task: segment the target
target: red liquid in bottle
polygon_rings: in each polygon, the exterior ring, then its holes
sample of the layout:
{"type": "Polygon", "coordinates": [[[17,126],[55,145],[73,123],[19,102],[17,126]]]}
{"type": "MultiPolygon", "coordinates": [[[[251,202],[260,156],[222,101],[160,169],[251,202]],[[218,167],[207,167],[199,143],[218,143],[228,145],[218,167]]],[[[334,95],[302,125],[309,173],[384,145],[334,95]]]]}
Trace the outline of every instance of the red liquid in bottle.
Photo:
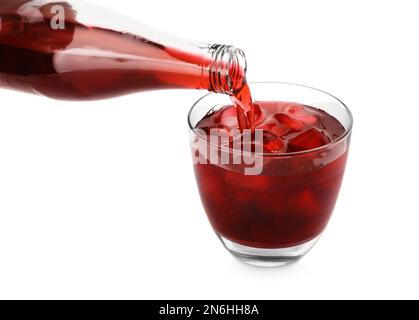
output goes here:
{"type": "MultiPolygon", "coordinates": [[[[347,148],[341,141],[322,147],[337,140],[344,134],[345,130],[339,121],[322,110],[294,103],[276,102],[255,102],[255,128],[263,131],[263,166],[261,175],[243,175],[243,165],[198,163],[195,168],[200,194],[209,219],[216,232],[227,239],[244,245],[265,248],[284,248],[304,243],[317,237],[326,226],[335,204],[343,176],[347,155],[347,148]]],[[[222,129],[233,133],[238,126],[235,109],[230,105],[216,111],[212,111],[195,126],[210,134],[210,129],[222,129]]]]}
{"type": "MultiPolygon", "coordinates": [[[[190,45],[190,51],[180,49],[174,46],[167,45],[171,40],[154,41],[139,34],[113,30],[95,25],[82,24],[77,17],[84,12],[72,6],[72,2],[45,0],[40,1],[28,0],[2,0],[0,8],[0,86],[39,94],[58,99],[87,100],[108,98],[145,90],[179,88],[203,89],[212,90],[213,79],[222,77],[216,73],[211,74],[209,68],[214,62],[210,55],[205,55],[205,51],[190,45]],[[63,8],[64,21],[56,20],[58,11],[55,6],[63,8]]],[[[236,96],[235,103],[245,108],[238,110],[241,128],[251,128],[253,123],[250,93],[246,84],[244,72],[230,70],[235,82],[244,85],[230,93],[236,96]]],[[[92,15],[100,15],[93,10],[92,15]]]]}

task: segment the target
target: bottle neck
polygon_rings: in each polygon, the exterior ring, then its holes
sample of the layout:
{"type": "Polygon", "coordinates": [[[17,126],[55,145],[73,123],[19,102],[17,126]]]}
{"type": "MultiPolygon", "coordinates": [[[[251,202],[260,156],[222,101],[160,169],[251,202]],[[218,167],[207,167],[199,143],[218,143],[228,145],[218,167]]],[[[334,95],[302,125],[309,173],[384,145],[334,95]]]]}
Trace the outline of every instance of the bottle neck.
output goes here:
{"type": "Polygon", "coordinates": [[[218,93],[233,95],[241,90],[246,83],[246,74],[247,66],[245,54],[242,50],[232,46],[215,44],[209,47],[210,63],[207,71],[210,84],[209,90],[218,93]]]}

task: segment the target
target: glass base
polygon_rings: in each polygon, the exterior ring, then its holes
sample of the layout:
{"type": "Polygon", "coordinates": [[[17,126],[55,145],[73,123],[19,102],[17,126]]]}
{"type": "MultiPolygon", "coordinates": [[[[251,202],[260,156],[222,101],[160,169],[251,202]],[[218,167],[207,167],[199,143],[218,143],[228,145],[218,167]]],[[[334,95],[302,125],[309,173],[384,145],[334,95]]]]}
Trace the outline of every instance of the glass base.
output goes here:
{"type": "Polygon", "coordinates": [[[291,247],[275,249],[268,249],[245,246],[229,240],[220,235],[218,235],[225,248],[234,256],[243,262],[251,265],[265,267],[270,267],[283,266],[297,261],[301,258],[313,247],[320,237],[319,236],[303,244],[291,247]]]}

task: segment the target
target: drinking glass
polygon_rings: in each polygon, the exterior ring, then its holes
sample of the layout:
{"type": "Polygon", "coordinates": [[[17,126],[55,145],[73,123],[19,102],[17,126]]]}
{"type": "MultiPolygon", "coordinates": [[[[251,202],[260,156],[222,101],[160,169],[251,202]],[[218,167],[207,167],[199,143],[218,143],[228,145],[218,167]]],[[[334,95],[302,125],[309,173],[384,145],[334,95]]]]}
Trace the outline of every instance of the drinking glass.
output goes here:
{"type": "Polygon", "coordinates": [[[335,206],[345,169],[349,146],[353,120],[350,110],[337,98],[325,92],[310,87],[287,83],[251,83],[250,87],[254,101],[279,101],[294,102],[323,110],[335,118],[343,125],[345,132],[333,141],[323,146],[305,151],[279,154],[248,152],[247,157],[254,161],[238,163],[233,160],[240,151],[229,148],[229,145],[216,144],[194,127],[205,115],[231,103],[228,96],[211,93],[204,96],[192,106],[188,117],[195,174],[202,203],[212,227],[226,249],[236,257],[247,263],[260,266],[277,266],[295,262],[305,255],[316,243],[327,225],[335,206]],[[225,156],[223,161],[212,161],[213,154],[225,156]]]}

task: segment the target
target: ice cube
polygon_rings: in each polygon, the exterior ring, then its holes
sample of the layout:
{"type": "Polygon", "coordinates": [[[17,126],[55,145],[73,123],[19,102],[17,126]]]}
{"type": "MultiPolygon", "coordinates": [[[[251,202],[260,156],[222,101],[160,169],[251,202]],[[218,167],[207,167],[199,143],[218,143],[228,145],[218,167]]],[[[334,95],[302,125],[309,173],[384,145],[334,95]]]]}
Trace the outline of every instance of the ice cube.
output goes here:
{"type": "Polygon", "coordinates": [[[288,104],[284,109],[285,113],[292,114],[292,115],[297,114],[303,111],[304,109],[305,108],[301,105],[297,104],[288,104]]]}
{"type": "Polygon", "coordinates": [[[245,175],[241,173],[225,170],[225,184],[232,190],[234,189],[250,191],[257,191],[262,192],[268,190],[276,180],[272,180],[272,177],[268,177],[263,175],[245,175]]]}
{"type": "Polygon", "coordinates": [[[285,113],[287,114],[294,119],[306,125],[313,125],[317,123],[318,119],[315,115],[311,114],[308,109],[301,105],[295,104],[291,104],[284,108],[285,113]]]}
{"type": "Polygon", "coordinates": [[[221,124],[229,128],[237,128],[239,125],[237,119],[237,112],[235,108],[236,107],[231,106],[224,110],[222,113],[220,121],[221,121],[221,124]]]}
{"type": "Polygon", "coordinates": [[[317,117],[313,115],[300,113],[301,114],[296,114],[294,117],[303,123],[307,125],[314,125],[317,123],[318,119],[317,117]]]}
{"type": "Polygon", "coordinates": [[[281,139],[280,137],[269,131],[263,130],[263,151],[266,153],[277,153],[282,151],[284,147],[284,143],[281,139]]]}
{"type": "Polygon", "coordinates": [[[294,208],[298,211],[299,214],[303,214],[307,216],[311,216],[316,215],[319,211],[320,207],[315,195],[314,191],[311,187],[307,187],[305,188],[298,191],[300,192],[295,192],[294,195],[293,204],[294,208]]]}
{"type": "Polygon", "coordinates": [[[288,142],[288,151],[293,152],[308,150],[320,147],[326,144],[324,136],[320,131],[314,128],[305,131],[293,138],[288,142]]]}
{"type": "Polygon", "coordinates": [[[256,129],[262,130],[266,130],[270,131],[274,128],[276,124],[274,123],[268,123],[257,127],[256,129]]]}
{"type": "Polygon", "coordinates": [[[252,135],[240,134],[234,136],[230,145],[233,149],[245,151],[255,152],[259,152],[260,149],[265,153],[277,153],[283,151],[284,147],[284,143],[281,138],[276,135],[270,131],[258,128],[257,130],[262,130],[262,139],[255,139],[261,136],[253,134],[252,135]],[[259,147],[262,146],[262,148],[259,147]]]}
{"type": "Polygon", "coordinates": [[[220,135],[225,133],[225,132],[229,133],[229,129],[226,126],[222,125],[215,125],[213,126],[205,126],[197,128],[198,129],[203,131],[207,135],[208,139],[210,135],[220,135]]]}
{"type": "Polygon", "coordinates": [[[290,132],[290,129],[286,126],[281,124],[275,123],[268,123],[258,127],[256,128],[259,129],[269,131],[279,137],[283,137],[284,136],[290,132]]]}
{"type": "Polygon", "coordinates": [[[274,118],[280,123],[286,126],[291,130],[295,131],[299,131],[303,130],[305,126],[304,125],[303,123],[295,118],[288,115],[284,113],[278,113],[274,115],[274,118]]]}

